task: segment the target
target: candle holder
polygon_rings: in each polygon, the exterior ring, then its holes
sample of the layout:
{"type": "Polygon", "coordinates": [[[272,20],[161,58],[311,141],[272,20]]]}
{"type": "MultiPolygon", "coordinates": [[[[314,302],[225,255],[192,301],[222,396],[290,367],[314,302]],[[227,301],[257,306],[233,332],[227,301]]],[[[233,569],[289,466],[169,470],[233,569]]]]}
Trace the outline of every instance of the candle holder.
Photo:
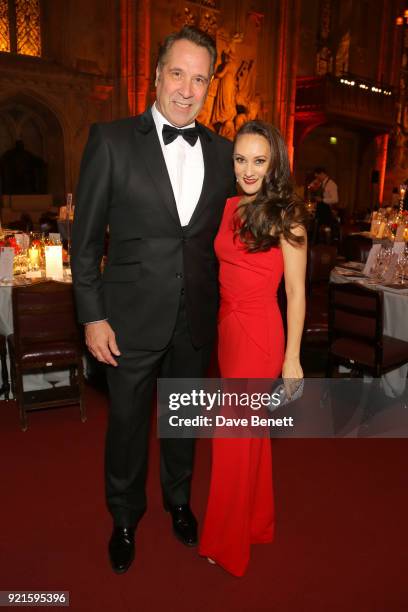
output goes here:
{"type": "Polygon", "coordinates": [[[43,233],[30,232],[30,245],[28,249],[29,267],[30,271],[37,271],[44,268],[45,262],[45,254],[44,250],[45,246],[45,238],[43,233]]]}
{"type": "Polygon", "coordinates": [[[399,214],[402,215],[404,208],[404,201],[407,188],[407,185],[408,184],[404,183],[399,185],[399,214]]]}
{"type": "Polygon", "coordinates": [[[13,275],[26,274],[29,269],[30,264],[29,259],[27,255],[27,251],[21,251],[20,253],[14,256],[13,265],[13,275]]]}
{"type": "Polygon", "coordinates": [[[39,248],[35,246],[31,246],[28,250],[29,268],[32,271],[38,271],[40,268],[40,252],[39,248]]]}

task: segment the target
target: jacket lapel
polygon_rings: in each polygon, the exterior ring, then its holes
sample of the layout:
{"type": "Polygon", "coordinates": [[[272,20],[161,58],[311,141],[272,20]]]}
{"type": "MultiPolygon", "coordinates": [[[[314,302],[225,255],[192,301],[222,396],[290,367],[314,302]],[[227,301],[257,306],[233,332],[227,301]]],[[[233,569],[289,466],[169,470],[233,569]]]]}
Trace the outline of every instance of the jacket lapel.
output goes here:
{"type": "Polygon", "coordinates": [[[136,117],[136,128],[139,137],[137,141],[142,142],[142,147],[141,156],[146,165],[152,180],[160,196],[161,201],[163,202],[178,225],[180,226],[180,222],[176,204],[171,183],[152,115],[150,108],[146,112],[136,117]],[[142,139],[139,138],[142,134],[142,139]]]}
{"type": "Polygon", "coordinates": [[[190,227],[197,219],[203,211],[208,203],[211,199],[212,194],[216,188],[217,184],[218,163],[217,152],[215,145],[214,139],[209,131],[205,129],[202,125],[196,122],[200,135],[200,140],[202,148],[204,165],[204,180],[200,197],[189,223],[190,227]]]}

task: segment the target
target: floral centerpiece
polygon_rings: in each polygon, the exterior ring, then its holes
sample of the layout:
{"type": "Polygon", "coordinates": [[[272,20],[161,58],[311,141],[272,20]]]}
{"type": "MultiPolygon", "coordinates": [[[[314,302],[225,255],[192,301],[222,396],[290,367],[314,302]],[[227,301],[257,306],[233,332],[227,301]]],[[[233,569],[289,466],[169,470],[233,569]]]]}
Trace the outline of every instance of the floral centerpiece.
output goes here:
{"type": "Polygon", "coordinates": [[[13,248],[14,252],[13,269],[13,275],[24,274],[27,272],[29,264],[27,254],[27,250],[23,248],[23,243],[17,239],[16,234],[4,234],[0,240],[0,247],[6,247],[13,248]]]}

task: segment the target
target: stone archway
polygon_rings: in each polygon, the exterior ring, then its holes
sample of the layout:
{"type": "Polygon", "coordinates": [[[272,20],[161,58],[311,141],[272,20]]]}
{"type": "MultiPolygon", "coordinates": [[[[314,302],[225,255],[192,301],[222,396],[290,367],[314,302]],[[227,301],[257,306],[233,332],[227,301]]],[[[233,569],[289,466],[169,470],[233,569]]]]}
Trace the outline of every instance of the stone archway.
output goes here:
{"type": "Polygon", "coordinates": [[[304,131],[296,149],[295,160],[295,177],[296,183],[299,187],[304,185],[305,180],[317,166],[323,166],[338,185],[340,206],[346,210],[349,215],[359,212],[364,212],[371,207],[378,194],[373,192],[372,173],[376,166],[375,134],[367,129],[359,128],[339,122],[326,122],[312,126],[310,130],[304,131]]]}
{"type": "Polygon", "coordinates": [[[17,140],[23,140],[25,150],[43,160],[46,166],[46,192],[53,195],[54,203],[61,204],[65,197],[65,166],[64,143],[64,133],[60,122],[56,115],[46,104],[35,97],[23,92],[15,93],[0,99],[0,157],[8,150],[14,147],[17,140]]]}

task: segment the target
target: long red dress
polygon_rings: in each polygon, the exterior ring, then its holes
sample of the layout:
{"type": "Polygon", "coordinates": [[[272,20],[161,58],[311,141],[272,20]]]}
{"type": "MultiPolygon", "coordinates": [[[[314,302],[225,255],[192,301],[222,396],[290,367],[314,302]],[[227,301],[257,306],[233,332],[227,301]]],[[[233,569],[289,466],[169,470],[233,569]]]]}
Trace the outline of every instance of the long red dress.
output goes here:
{"type": "MultiPolygon", "coordinates": [[[[237,237],[234,241],[234,217],[240,197],[235,197],[227,200],[223,218],[215,243],[215,249],[220,265],[220,289],[221,299],[218,328],[219,338],[218,353],[220,370],[222,378],[274,378],[280,375],[284,352],[284,334],[281,316],[277,301],[277,291],[283,272],[283,256],[280,248],[273,248],[266,252],[248,253],[237,237]]],[[[198,553],[211,558],[219,565],[237,577],[245,573],[250,558],[250,545],[254,543],[266,543],[272,541],[274,533],[274,505],[273,501],[271,443],[269,438],[213,439],[213,451],[211,481],[207,509],[198,553]]]]}

